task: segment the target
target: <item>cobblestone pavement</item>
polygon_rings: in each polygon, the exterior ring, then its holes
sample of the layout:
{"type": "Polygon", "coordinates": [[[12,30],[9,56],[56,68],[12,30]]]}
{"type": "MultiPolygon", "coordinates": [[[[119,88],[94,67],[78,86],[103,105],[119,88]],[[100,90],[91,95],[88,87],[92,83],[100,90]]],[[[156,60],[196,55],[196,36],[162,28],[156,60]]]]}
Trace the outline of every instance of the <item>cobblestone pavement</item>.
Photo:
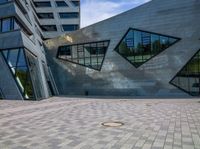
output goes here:
{"type": "Polygon", "coordinates": [[[88,99],[56,97],[41,101],[12,101],[0,100],[0,149],[83,149],[173,149],[200,149],[200,103],[198,99],[184,100],[179,99],[169,100],[152,100],[110,99],[88,99]],[[101,126],[102,122],[108,122],[111,121],[122,121],[125,125],[118,127],[109,127],[101,126]]]}

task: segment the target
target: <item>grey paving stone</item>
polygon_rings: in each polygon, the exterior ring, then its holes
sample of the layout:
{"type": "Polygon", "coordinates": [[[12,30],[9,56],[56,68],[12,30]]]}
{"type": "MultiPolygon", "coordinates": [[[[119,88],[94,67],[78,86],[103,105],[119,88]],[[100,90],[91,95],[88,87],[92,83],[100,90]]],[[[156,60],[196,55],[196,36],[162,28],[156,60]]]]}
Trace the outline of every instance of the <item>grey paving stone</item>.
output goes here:
{"type": "Polygon", "coordinates": [[[200,149],[200,104],[196,104],[196,100],[174,100],[158,100],[160,99],[152,100],[137,100],[131,99],[125,101],[113,99],[108,100],[98,99],[87,99],[56,97],[50,99],[37,102],[16,101],[10,102],[4,101],[0,101],[5,106],[0,106],[0,115],[2,116],[0,120],[0,149],[19,149],[55,149],[59,148],[64,149],[110,149],[108,148],[117,149],[172,149],[172,147],[177,149],[181,148],[186,149],[200,149]],[[122,121],[125,125],[121,127],[105,127],[100,124],[107,121],[122,121]],[[148,104],[152,106],[145,106],[148,104]]]}

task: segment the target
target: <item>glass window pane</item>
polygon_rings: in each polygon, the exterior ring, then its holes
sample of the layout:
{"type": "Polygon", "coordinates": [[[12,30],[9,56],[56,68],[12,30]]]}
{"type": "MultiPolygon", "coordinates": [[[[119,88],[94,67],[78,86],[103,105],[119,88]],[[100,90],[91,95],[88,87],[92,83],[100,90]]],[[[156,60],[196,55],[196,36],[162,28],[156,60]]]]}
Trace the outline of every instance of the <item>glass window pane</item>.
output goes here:
{"type": "Polygon", "coordinates": [[[58,7],[68,7],[67,3],[64,1],[56,1],[57,8],[58,7]]]}
{"type": "Polygon", "coordinates": [[[14,30],[20,29],[20,28],[17,22],[16,21],[15,19],[14,22],[14,30]]]}
{"type": "Polygon", "coordinates": [[[8,50],[4,50],[2,51],[5,58],[6,59],[8,59],[8,50]]]}
{"type": "Polygon", "coordinates": [[[27,68],[28,67],[19,67],[16,69],[16,73],[15,76],[16,74],[16,79],[18,83],[18,84],[23,92],[24,92],[26,83],[27,75],[28,72],[26,71],[28,71],[27,68]]]}
{"type": "Polygon", "coordinates": [[[151,37],[151,49],[152,53],[156,53],[160,51],[160,39],[159,35],[156,35],[152,34],[151,37]]]}
{"type": "Polygon", "coordinates": [[[3,19],[2,22],[2,32],[6,32],[11,30],[11,22],[10,18],[6,19],[3,19]]]}
{"type": "Polygon", "coordinates": [[[20,50],[17,49],[15,50],[9,50],[8,61],[9,66],[12,67],[16,67],[17,65],[18,55],[18,51],[20,50]]]}
{"type": "MultiPolygon", "coordinates": [[[[33,86],[35,93],[35,98],[40,99],[43,97],[41,80],[39,68],[39,65],[37,57],[36,57],[30,53],[26,51],[26,55],[27,59],[29,66],[28,64],[31,80],[31,82],[27,84],[29,85],[30,83],[30,87],[28,87],[28,88],[32,87],[33,86]],[[31,83],[32,81],[32,85],[31,83]]],[[[26,85],[26,90],[27,88],[27,87],[26,85]]],[[[28,91],[29,92],[30,94],[30,91],[28,91]]],[[[31,94],[33,94],[32,92],[31,94]]],[[[31,89],[28,89],[29,90],[31,89]]]]}
{"type": "Polygon", "coordinates": [[[37,16],[41,19],[53,19],[54,17],[53,13],[37,13],[37,16]]]}
{"type": "Polygon", "coordinates": [[[79,17],[79,13],[77,12],[67,12],[63,13],[59,13],[60,18],[67,19],[78,18],[79,17]]]}
{"type": "Polygon", "coordinates": [[[26,64],[27,66],[26,61],[24,53],[24,50],[22,49],[20,49],[19,53],[19,57],[17,65],[19,67],[26,66],[26,64]]]}
{"type": "Polygon", "coordinates": [[[57,31],[57,29],[56,25],[42,25],[40,26],[43,31],[57,31]]]}
{"type": "Polygon", "coordinates": [[[34,5],[37,7],[51,7],[51,5],[50,1],[45,1],[43,2],[34,2],[34,5]]]}
{"type": "Polygon", "coordinates": [[[109,41],[99,41],[101,42],[97,42],[82,44],[77,45],[63,46],[58,48],[58,58],[62,59],[63,60],[71,61],[71,62],[86,66],[87,67],[88,67],[99,70],[100,69],[108,47],[109,43],[109,41]],[[66,52],[68,52],[69,48],[71,49],[71,58],[65,56],[66,52]]]}
{"type": "Polygon", "coordinates": [[[75,24],[73,25],[62,25],[63,31],[74,31],[79,29],[79,25],[75,24]]]}
{"type": "Polygon", "coordinates": [[[177,40],[173,38],[169,38],[169,43],[170,45],[176,42],[177,40]]]}
{"type": "MultiPolygon", "coordinates": [[[[32,86],[30,75],[30,73],[28,69],[26,60],[24,52],[24,49],[20,48],[22,49],[11,49],[4,51],[3,50],[3,54],[6,58],[7,55],[6,61],[7,60],[8,65],[11,71],[15,77],[13,78],[16,80],[17,84],[23,95],[25,99],[29,99],[34,97],[34,92],[32,86]]],[[[41,81],[37,81],[37,83],[39,82],[41,81]]]]}
{"type": "Polygon", "coordinates": [[[142,43],[142,36],[140,31],[134,31],[134,54],[137,54],[135,55],[139,54],[143,52],[142,43]]]}
{"type": "Polygon", "coordinates": [[[160,40],[161,46],[162,49],[167,48],[169,45],[169,38],[168,37],[160,36],[160,40]]]}
{"type": "Polygon", "coordinates": [[[199,55],[200,51],[198,53],[194,55],[192,59],[184,66],[180,72],[179,71],[176,77],[171,81],[171,85],[172,84],[179,87],[180,88],[191,95],[196,96],[200,96],[200,63],[200,59],[199,55]]]}
{"type": "MultiPolygon", "coordinates": [[[[116,51],[123,57],[130,62],[136,67],[138,67],[149,60],[150,59],[157,54],[161,52],[170,46],[169,41],[169,37],[167,36],[160,36],[159,34],[153,33],[148,32],[135,29],[132,29],[128,31],[128,32],[116,48],[115,51],[116,51]],[[134,33],[134,37],[133,35],[134,33]]],[[[171,39],[170,43],[171,42],[175,43],[177,40],[178,42],[178,38],[174,38],[174,42],[171,39]]]]}
{"type": "Polygon", "coordinates": [[[34,98],[34,94],[31,81],[31,78],[29,74],[27,74],[26,86],[25,87],[25,92],[24,92],[26,99],[33,99],[34,98]]]}
{"type": "Polygon", "coordinates": [[[71,1],[74,6],[77,7],[81,4],[79,3],[81,2],[74,0],[72,1],[71,1]]]}

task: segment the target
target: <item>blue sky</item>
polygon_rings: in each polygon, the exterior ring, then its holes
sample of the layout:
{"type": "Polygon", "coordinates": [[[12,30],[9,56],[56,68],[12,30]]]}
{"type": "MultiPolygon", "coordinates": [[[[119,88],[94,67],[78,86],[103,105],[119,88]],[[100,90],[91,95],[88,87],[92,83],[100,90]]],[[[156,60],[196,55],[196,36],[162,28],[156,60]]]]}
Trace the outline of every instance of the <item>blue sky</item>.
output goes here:
{"type": "Polygon", "coordinates": [[[138,6],[151,0],[80,0],[81,2],[81,27],[84,27],[100,21],[111,17],[123,12],[124,12],[130,9],[138,6]]]}

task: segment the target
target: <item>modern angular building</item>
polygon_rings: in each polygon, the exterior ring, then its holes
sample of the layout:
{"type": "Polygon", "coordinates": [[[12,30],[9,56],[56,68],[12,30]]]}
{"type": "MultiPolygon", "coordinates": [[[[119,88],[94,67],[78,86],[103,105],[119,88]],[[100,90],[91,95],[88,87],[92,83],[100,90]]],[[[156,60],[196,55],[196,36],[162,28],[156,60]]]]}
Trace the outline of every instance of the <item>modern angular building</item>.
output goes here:
{"type": "Polygon", "coordinates": [[[200,35],[200,0],[153,0],[148,3],[106,20],[84,28],[72,33],[63,35],[59,37],[45,41],[46,45],[48,62],[51,68],[59,93],[63,95],[88,95],[125,96],[148,97],[156,97],[160,98],[171,97],[188,97],[200,95],[200,35]]]}
{"type": "Polygon", "coordinates": [[[45,51],[43,45],[43,41],[50,38],[55,37],[66,32],[73,31],[79,28],[80,21],[79,12],[80,9],[79,5],[79,1],[59,0],[45,0],[47,1],[39,0],[35,1],[31,0],[1,0],[0,3],[0,73],[0,98],[11,99],[31,99],[31,100],[47,98],[47,97],[58,94],[58,91],[49,67],[46,60],[46,56],[45,51]]]}
{"type": "Polygon", "coordinates": [[[72,5],[73,1],[59,0],[36,0],[34,1],[22,1],[8,2],[0,6],[1,29],[0,40],[0,47],[1,51],[0,58],[0,96],[9,99],[39,99],[46,98],[52,95],[83,95],[108,96],[159,97],[157,98],[173,97],[183,97],[200,96],[200,20],[200,1],[196,0],[170,0],[166,1],[160,0],[153,0],[143,5],[111,18],[70,33],[66,31],[79,29],[79,25],[75,27],[79,22],[79,19],[74,19],[70,25],[61,19],[62,17],[69,18],[78,15],[73,13],[59,12],[59,6],[76,7],[79,2],[72,5]],[[7,21],[10,26],[4,25],[7,21]],[[67,33],[60,35],[65,30],[67,33]]]}

